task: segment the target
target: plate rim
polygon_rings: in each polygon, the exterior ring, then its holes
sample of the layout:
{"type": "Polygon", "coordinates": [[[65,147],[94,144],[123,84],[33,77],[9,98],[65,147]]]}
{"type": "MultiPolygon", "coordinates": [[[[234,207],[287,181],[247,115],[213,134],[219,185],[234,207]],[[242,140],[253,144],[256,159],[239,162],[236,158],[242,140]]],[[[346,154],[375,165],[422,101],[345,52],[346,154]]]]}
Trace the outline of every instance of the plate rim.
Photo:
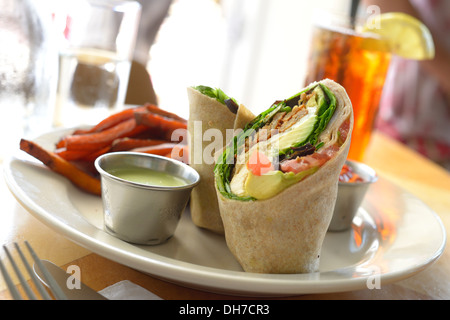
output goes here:
{"type": "MultiPolygon", "coordinates": [[[[339,292],[358,290],[367,288],[367,282],[371,275],[351,278],[320,280],[320,276],[328,271],[309,274],[295,275],[254,274],[242,271],[226,270],[197,264],[159,255],[153,252],[145,251],[146,255],[139,255],[134,252],[126,252],[121,248],[113,245],[118,242],[125,248],[137,248],[140,247],[120,240],[95,227],[80,214],[77,217],[82,219],[76,223],[85,223],[87,228],[94,228],[100,232],[100,237],[94,237],[65,223],[34,202],[16,182],[13,176],[11,164],[15,160],[24,160],[18,153],[20,150],[3,160],[3,174],[8,188],[19,203],[31,214],[44,224],[78,244],[90,250],[111,260],[141,271],[157,278],[195,289],[223,294],[241,296],[263,296],[267,297],[339,292]],[[235,287],[237,283],[242,284],[243,280],[251,284],[251,288],[247,289],[235,287]],[[214,280],[212,284],[198,281],[197,279],[214,280]],[[106,243],[102,237],[112,241],[106,243]],[[149,266],[155,268],[155,270],[149,270],[149,266]],[[297,277],[311,279],[293,279],[297,277]]],[[[418,273],[430,266],[442,255],[446,245],[446,231],[439,216],[421,200],[410,193],[402,189],[402,191],[418,200],[427,208],[428,212],[440,227],[442,241],[438,249],[420,263],[405,269],[390,271],[379,275],[383,285],[402,280],[418,273]]],[[[42,135],[37,138],[64,132],[72,129],[58,129],[42,135]]],[[[391,182],[379,177],[389,183],[395,185],[391,182]]]]}

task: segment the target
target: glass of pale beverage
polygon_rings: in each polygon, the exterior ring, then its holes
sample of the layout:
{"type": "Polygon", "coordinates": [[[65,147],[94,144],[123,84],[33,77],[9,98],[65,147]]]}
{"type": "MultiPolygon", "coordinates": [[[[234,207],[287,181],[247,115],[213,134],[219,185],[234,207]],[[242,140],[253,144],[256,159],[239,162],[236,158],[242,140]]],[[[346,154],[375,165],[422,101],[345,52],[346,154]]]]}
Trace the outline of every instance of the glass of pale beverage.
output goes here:
{"type": "Polygon", "coordinates": [[[56,14],[59,28],[59,65],[55,112],[54,117],[54,126],[60,126],[69,127],[94,124],[123,108],[128,84],[131,62],[135,45],[141,9],[140,3],[133,1],[111,0],[76,0],[63,2],[56,14]]]}

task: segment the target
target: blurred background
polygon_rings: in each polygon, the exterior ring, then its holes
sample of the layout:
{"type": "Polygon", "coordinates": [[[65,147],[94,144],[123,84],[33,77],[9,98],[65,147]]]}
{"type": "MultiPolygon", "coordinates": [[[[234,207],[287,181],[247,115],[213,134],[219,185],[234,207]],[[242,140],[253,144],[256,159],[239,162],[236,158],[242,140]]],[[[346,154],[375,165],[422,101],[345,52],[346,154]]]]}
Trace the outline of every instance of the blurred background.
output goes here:
{"type": "MultiPolygon", "coordinates": [[[[220,88],[256,114],[268,107],[273,101],[291,96],[303,88],[307,70],[313,14],[317,8],[340,14],[349,14],[360,1],[350,0],[317,0],[313,1],[277,0],[140,0],[143,10],[126,102],[130,104],[157,103],[160,107],[187,118],[189,111],[186,90],[187,86],[204,85],[220,88]]],[[[0,48],[0,134],[3,154],[8,150],[17,148],[19,138],[23,136],[35,136],[53,129],[52,123],[57,66],[54,39],[55,33],[64,31],[55,22],[56,7],[64,4],[64,0],[0,0],[0,40],[2,44],[0,48]]],[[[450,118],[448,104],[440,123],[447,128],[438,133],[448,145],[438,151],[450,163],[450,136],[447,125],[450,118]]],[[[435,7],[437,3],[449,8],[448,1],[426,1],[435,7]]],[[[450,27],[450,23],[443,20],[447,31],[450,27]]]]}
{"type": "MultiPolygon", "coordinates": [[[[309,44],[310,20],[314,8],[321,7],[343,12],[348,12],[350,0],[319,0],[314,2],[290,0],[167,0],[149,1],[145,0],[141,20],[145,30],[139,34],[136,57],[150,73],[159,106],[187,117],[188,113],[186,87],[200,84],[219,87],[256,112],[275,99],[292,94],[302,87],[309,44]]],[[[19,134],[24,129],[38,133],[50,125],[57,64],[52,46],[52,37],[55,31],[54,18],[56,8],[65,2],[50,0],[0,0],[0,38],[2,45],[0,51],[0,95],[2,127],[16,125],[8,130],[19,134]],[[20,127],[20,120],[31,115],[43,118],[20,127]]]]}
{"type": "Polygon", "coordinates": [[[278,0],[177,0],[172,3],[167,17],[161,26],[155,42],[151,48],[148,66],[154,85],[161,106],[174,110],[182,115],[187,116],[187,98],[185,92],[185,87],[201,84],[220,88],[256,113],[265,109],[275,100],[295,94],[303,87],[310,42],[311,21],[314,10],[320,8],[346,14],[350,11],[351,0],[324,0],[312,1],[278,0]]]}

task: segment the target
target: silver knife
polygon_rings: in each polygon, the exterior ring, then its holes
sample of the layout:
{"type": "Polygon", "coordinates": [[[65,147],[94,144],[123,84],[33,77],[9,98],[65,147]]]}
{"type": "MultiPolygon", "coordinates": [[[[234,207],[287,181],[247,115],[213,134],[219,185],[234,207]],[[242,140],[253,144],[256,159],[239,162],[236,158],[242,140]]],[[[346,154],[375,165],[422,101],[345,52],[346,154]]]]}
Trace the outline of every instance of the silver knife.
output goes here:
{"type": "MultiPolygon", "coordinates": [[[[108,300],[108,299],[91,288],[81,282],[79,288],[68,288],[67,281],[71,274],[68,273],[48,260],[41,260],[45,267],[49,272],[55,279],[58,284],[66,295],[69,300],[108,300]]],[[[48,287],[42,272],[36,264],[34,266],[34,271],[42,283],[48,287]]]]}

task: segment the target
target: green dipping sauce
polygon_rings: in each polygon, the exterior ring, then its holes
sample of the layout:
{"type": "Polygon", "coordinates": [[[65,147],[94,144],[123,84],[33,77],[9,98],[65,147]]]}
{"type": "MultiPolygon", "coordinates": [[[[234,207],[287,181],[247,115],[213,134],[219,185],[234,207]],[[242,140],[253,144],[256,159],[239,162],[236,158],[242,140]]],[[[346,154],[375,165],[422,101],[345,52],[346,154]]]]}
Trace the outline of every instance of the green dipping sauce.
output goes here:
{"type": "Polygon", "coordinates": [[[172,187],[183,186],[188,184],[185,180],[181,178],[168,173],[146,168],[133,167],[131,168],[120,168],[107,171],[113,175],[119,178],[129,181],[133,182],[147,185],[152,186],[159,186],[172,187]]]}

